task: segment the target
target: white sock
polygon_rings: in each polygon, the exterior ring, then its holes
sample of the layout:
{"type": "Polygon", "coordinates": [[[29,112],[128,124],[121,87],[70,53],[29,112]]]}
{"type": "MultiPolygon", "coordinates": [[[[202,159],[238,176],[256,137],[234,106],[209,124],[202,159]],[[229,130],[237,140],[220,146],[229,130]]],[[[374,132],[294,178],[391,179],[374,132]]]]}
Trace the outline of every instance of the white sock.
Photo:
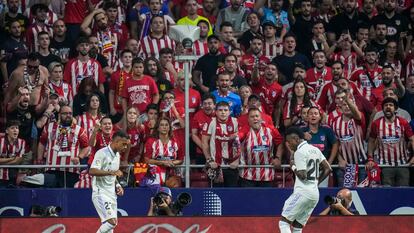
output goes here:
{"type": "Polygon", "coordinates": [[[102,224],[98,230],[97,233],[109,233],[113,232],[113,228],[114,229],[116,225],[112,225],[111,223],[107,222],[106,222],[102,224]]]}
{"type": "Polygon", "coordinates": [[[302,228],[299,228],[293,227],[293,233],[302,233],[302,228]]]}
{"type": "Polygon", "coordinates": [[[282,221],[279,221],[279,228],[281,233],[291,233],[290,226],[290,224],[286,222],[282,221]]]}

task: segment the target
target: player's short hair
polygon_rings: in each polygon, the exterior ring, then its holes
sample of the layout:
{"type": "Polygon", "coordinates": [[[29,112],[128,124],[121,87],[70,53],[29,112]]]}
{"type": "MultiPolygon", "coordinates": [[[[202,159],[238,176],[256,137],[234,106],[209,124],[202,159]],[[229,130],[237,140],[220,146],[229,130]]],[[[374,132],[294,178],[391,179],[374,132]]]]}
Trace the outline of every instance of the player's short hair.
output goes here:
{"type": "Polygon", "coordinates": [[[203,102],[208,99],[212,99],[214,104],[216,104],[216,99],[214,95],[210,93],[207,93],[203,95],[202,98],[202,102],[203,102]]]}
{"type": "Polygon", "coordinates": [[[13,126],[18,126],[18,128],[21,124],[19,120],[8,120],[6,123],[6,129],[13,126]]]}
{"type": "Polygon", "coordinates": [[[250,112],[254,111],[258,111],[261,112],[259,108],[253,107],[252,107],[248,109],[248,114],[249,116],[250,112]]]}
{"type": "Polygon", "coordinates": [[[100,119],[100,123],[104,122],[103,121],[103,120],[108,119],[111,121],[112,124],[112,120],[110,116],[109,115],[105,115],[100,119]]]}
{"type": "Polygon", "coordinates": [[[302,130],[299,127],[293,126],[287,129],[285,133],[285,137],[288,137],[290,135],[295,135],[299,137],[300,139],[304,139],[304,134],[302,130]]]}
{"type": "Polygon", "coordinates": [[[398,110],[398,101],[393,98],[389,97],[387,98],[385,98],[382,102],[382,109],[384,109],[384,105],[388,103],[393,103],[393,104],[396,110],[397,108],[398,110]]]}
{"type": "Polygon", "coordinates": [[[224,27],[229,27],[233,28],[233,27],[232,23],[228,22],[229,21],[225,21],[223,22],[222,22],[219,28],[220,28],[220,31],[222,31],[224,27]]]}
{"type": "Polygon", "coordinates": [[[142,58],[138,57],[137,57],[133,59],[132,62],[132,66],[134,66],[136,64],[143,64],[144,66],[144,60],[142,58]]]}
{"type": "Polygon", "coordinates": [[[126,132],[122,130],[119,130],[114,133],[112,138],[114,139],[118,137],[119,138],[130,139],[130,137],[126,132]]]}

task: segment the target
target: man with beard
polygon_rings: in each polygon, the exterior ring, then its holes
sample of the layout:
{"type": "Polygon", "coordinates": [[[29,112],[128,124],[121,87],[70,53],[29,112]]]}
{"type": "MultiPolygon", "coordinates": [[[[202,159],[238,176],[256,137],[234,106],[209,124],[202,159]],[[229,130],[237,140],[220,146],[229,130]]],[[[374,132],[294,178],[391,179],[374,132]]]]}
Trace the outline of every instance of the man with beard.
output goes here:
{"type": "Polygon", "coordinates": [[[196,112],[194,116],[191,120],[191,137],[193,141],[197,147],[195,155],[196,164],[205,164],[206,162],[205,158],[202,151],[202,135],[208,128],[208,126],[215,115],[215,97],[210,94],[205,94],[202,98],[202,104],[200,109],[196,112]]]}
{"type": "Polygon", "coordinates": [[[341,35],[345,30],[349,30],[349,34],[354,37],[358,28],[358,24],[362,22],[370,23],[368,17],[364,15],[359,13],[357,7],[357,0],[343,0],[342,3],[343,12],[333,17],[329,23],[327,29],[328,35],[328,41],[333,44],[341,35]]]}
{"type": "Polygon", "coordinates": [[[133,57],[131,50],[123,50],[120,55],[123,66],[122,69],[118,70],[111,75],[109,90],[109,106],[111,118],[114,123],[116,123],[120,121],[122,117],[123,113],[122,108],[122,100],[121,93],[127,79],[131,78],[132,62],[133,57]]]}
{"type": "Polygon", "coordinates": [[[262,24],[264,40],[263,51],[264,55],[270,60],[278,56],[283,54],[283,45],[280,40],[276,36],[276,32],[277,30],[276,25],[274,25],[271,21],[267,21],[262,24]]]}
{"type": "Polygon", "coordinates": [[[53,36],[53,30],[51,26],[45,23],[49,9],[46,5],[42,4],[36,4],[30,9],[32,9],[35,21],[35,22],[28,27],[26,33],[25,32],[26,39],[26,43],[29,48],[29,51],[33,52],[37,52],[38,50],[39,43],[37,37],[38,33],[42,31],[46,31],[50,36],[53,36]]]}
{"type": "Polygon", "coordinates": [[[48,81],[49,73],[45,67],[40,65],[40,62],[37,53],[30,53],[27,60],[27,65],[21,65],[16,68],[11,74],[8,82],[8,86],[5,95],[5,103],[9,103],[12,99],[16,97],[18,93],[18,89],[21,87],[25,87],[29,90],[30,96],[30,105],[38,105],[41,101],[41,96],[44,91],[44,87],[48,85],[48,81]]]}
{"type": "Polygon", "coordinates": [[[318,50],[323,50],[325,53],[325,55],[329,53],[329,44],[328,44],[325,32],[325,22],[320,19],[315,21],[311,27],[312,27],[312,35],[310,39],[304,44],[302,46],[302,50],[301,52],[305,55],[306,55],[309,60],[313,59],[313,53],[318,50]]]}
{"type": "Polygon", "coordinates": [[[28,51],[27,47],[21,37],[23,28],[22,27],[17,19],[14,19],[9,22],[10,24],[9,28],[10,34],[8,38],[2,43],[0,53],[0,68],[4,83],[8,80],[10,74],[15,70],[18,65],[19,59],[27,57],[28,51]]]}
{"type": "Polygon", "coordinates": [[[125,49],[131,51],[133,55],[133,58],[137,57],[139,52],[139,44],[137,40],[132,38],[130,38],[126,43],[125,49]]]}
{"type": "Polygon", "coordinates": [[[383,57],[385,53],[385,49],[388,42],[387,37],[387,25],[384,23],[386,22],[378,22],[374,25],[373,25],[375,33],[375,35],[374,39],[370,41],[370,45],[376,48],[378,52],[380,57],[383,57]]]}
{"type": "Polygon", "coordinates": [[[328,82],[324,85],[323,85],[319,94],[316,99],[319,105],[322,109],[322,110],[327,111],[329,112],[328,108],[334,103],[335,97],[335,92],[340,88],[345,88],[340,85],[345,83],[349,84],[350,89],[351,93],[355,95],[360,92],[356,85],[352,82],[347,82],[346,80],[343,76],[343,65],[340,61],[336,61],[331,65],[332,81],[328,82]]]}
{"type": "Polygon", "coordinates": [[[53,25],[53,38],[52,38],[50,47],[56,50],[56,54],[59,55],[62,60],[62,61],[65,65],[71,55],[71,50],[73,46],[72,42],[70,41],[68,36],[67,35],[67,30],[65,22],[63,20],[59,19],[53,25]]]}
{"type": "MultiPolygon", "coordinates": [[[[390,87],[388,88],[384,88],[384,90],[382,92],[382,100],[388,98],[392,98],[398,101],[399,99],[397,95],[398,93],[397,89],[394,87],[390,87]]],[[[398,107],[395,113],[397,115],[395,116],[400,116],[400,117],[405,119],[408,123],[409,122],[411,121],[411,117],[409,113],[405,110],[400,107],[398,107]]],[[[376,112],[375,117],[374,115],[373,121],[374,121],[384,116],[384,112],[380,110],[381,111],[376,112]]]]}
{"type": "Polygon", "coordinates": [[[230,112],[230,113],[232,117],[236,117],[240,115],[242,106],[241,99],[239,95],[230,91],[231,84],[230,83],[230,76],[227,72],[223,72],[218,75],[217,83],[218,89],[212,92],[212,93],[215,97],[217,102],[225,102],[229,104],[230,112]]]}
{"type": "MultiPolygon", "coordinates": [[[[84,158],[89,151],[86,131],[82,128],[74,123],[72,113],[72,107],[65,105],[60,108],[59,116],[60,122],[51,122],[44,128],[40,138],[37,152],[37,164],[44,164],[44,158],[46,158],[45,164],[50,165],[74,165],[79,164],[80,159],[84,158]]],[[[48,168],[47,173],[56,175],[56,187],[73,187],[78,180],[79,174],[79,168],[48,168]]]]}
{"type": "Polygon", "coordinates": [[[98,38],[99,44],[99,53],[103,55],[108,61],[109,67],[115,69],[117,62],[118,57],[117,57],[119,45],[119,41],[121,37],[119,33],[111,29],[108,23],[108,17],[103,9],[96,9],[86,17],[81,25],[81,29],[83,33],[87,36],[94,34],[98,38]],[[95,23],[97,28],[97,29],[94,33],[91,27],[93,19],[95,23]]]}
{"type": "Polygon", "coordinates": [[[7,0],[7,7],[8,11],[5,11],[1,16],[2,20],[0,20],[0,28],[1,26],[0,32],[4,32],[1,37],[0,39],[6,39],[2,37],[7,35],[7,33],[12,33],[11,29],[11,25],[13,21],[18,21],[20,24],[21,28],[21,32],[23,35],[25,31],[29,24],[28,18],[21,13],[19,13],[19,0],[7,0]]]}
{"type": "Polygon", "coordinates": [[[91,77],[99,87],[99,91],[104,94],[104,88],[103,83],[105,82],[105,78],[103,74],[101,65],[94,59],[89,57],[90,45],[88,39],[84,37],[78,39],[76,48],[78,55],[76,58],[72,59],[66,64],[64,74],[64,80],[72,86],[73,93],[74,97],[77,94],[79,85],[82,80],[86,78],[91,77]]]}
{"type": "MultiPolygon", "coordinates": [[[[163,70],[161,65],[159,61],[154,57],[148,57],[144,62],[144,74],[152,77],[153,79],[156,83],[161,96],[167,91],[171,90],[175,87],[174,86],[167,78],[166,80],[165,72],[163,75],[163,70]]],[[[168,48],[163,48],[166,49],[168,48]]]]}
{"type": "Polygon", "coordinates": [[[282,86],[278,82],[278,70],[276,65],[271,63],[267,65],[263,76],[255,75],[252,76],[252,92],[257,95],[260,96],[261,104],[263,107],[264,112],[272,116],[276,127],[278,127],[280,123],[281,109],[283,105],[284,107],[284,102],[282,96],[283,92],[282,91],[282,86]]]}
{"type": "Polygon", "coordinates": [[[283,39],[283,54],[272,59],[272,63],[275,63],[279,69],[280,73],[284,76],[279,82],[282,86],[293,81],[293,77],[292,75],[296,64],[300,63],[304,65],[305,71],[311,67],[311,64],[306,56],[296,51],[296,37],[292,34],[287,34],[283,39]]]}
{"type": "Polygon", "coordinates": [[[362,5],[361,14],[362,14],[368,17],[368,19],[372,20],[378,13],[378,9],[375,8],[375,2],[377,1],[371,0],[364,0],[362,5]]]}
{"type": "Polygon", "coordinates": [[[203,20],[209,22],[209,32],[208,34],[209,36],[213,34],[211,23],[208,19],[202,16],[198,15],[197,11],[198,5],[196,0],[185,0],[185,8],[187,12],[187,16],[186,16],[182,18],[177,21],[177,25],[191,25],[196,26],[200,20],[203,20]]]}
{"type": "Polygon", "coordinates": [[[302,53],[306,54],[305,46],[311,41],[313,35],[312,30],[313,24],[312,15],[311,17],[312,1],[310,0],[302,0],[301,3],[301,12],[299,17],[295,18],[294,23],[292,27],[292,31],[294,34],[299,36],[297,42],[298,46],[297,50],[302,53]]]}
{"type": "Polygon", "coordinates": [[[219,52],[220,40],[216,35],[212,35],[207,38],[209,52],[200,58],[198,60],[192,73],[193,81],[201,93],[208,93],[216,88],[215,76],[216,74],[217,68],[223,66],[224,60],[224,56],[219,52]]]}
{"type": "MultiPolygon", "coordinates": [[[[377,156],[379,165],[390,165],[396,167],[382,168],[382,184],[385,186],[409,186],[409,168],[397,166],[408,165],[410,166],[414,165],[414,156],[410,160],[406,146],[414,147],[414,135],[408,122],[404,119],[395,115],[395,113],[398,107],[398,102],[392,98],[387,98],[383,100],[382,105],[384,116],[373,122],[371,129],[370,137],[368,143],[368,157],[373,158],[375,150],[379,150],[377,156]]],[[[370,170],[375,164],[371,158],[366,167],[370,170]]]]}
{"type": "Polygon", "coordinates": [[[249,9],[244,7],[242,4],[242,0],[230,0],[230,6],[227,7],[222,9],[218,12],[218,15],[216,23],[216,28],[220,27],[221,23],[226,21],[231,23],[233,28],[235,38],[239,38],[241,36],[244,31],[244,27],[243,29],[242,26],[245,22],[249,12],[249,9]]]}
{"type": "Polygon", "coordinates": [[[365,50],[365,55],[364,59],[366,63],[361,66],[354,71],[351,75],[350,80],[356,83],[358,87],[362,92],[363,96],[368,100],[371,101],[371,96],[372,90],[380,86],[382,79],[381,73],[383,68],[378,65],[378,52],[375,47],[369,46],[365,50]]]}
{"type": "Polygon", "coordinates": [[[315,67],[308,69],[307,72],[305,80],[309,86],[310,86],[315,90],[315,94],[317,97],[322,89],[322,86],[326,84],[327,83],[332,81],[332,72],[330,67],[326,66],[327,61],[325,52],[322,50],[317,50],[313,52],[313,62],[315,67]]]}
{"type": "Polygon", "coordinates": [[[245,85],[248,85],[245,77],[242,76],[238,71],[238,69],[237,64],[238,64],[236,55],[231,54],[227,54],[224,59],[224,66],[220,68],[219,68],[217,73],[224,72],[225,72],[229,73],[230,77],[231,85],[231,91],[236,92],[238,92],[239,88],[245,85]]]}
{"type": "Polygon", "coordinates": [[[209,29],[209,24],[207,21],[201,20],[200,20],[197,25],[200,29],[200,36],[198,40],[194,41],[193,46],[193,54],[196,56],[200,57],[208,53],[208,45],[207,41],[209,29]]]}
{"type": "MultiPolygon", "coordinates": [[[[99,40],[96,35],[92,35],[88,37],[88,40],[90,44],[89,55],[89,57],[94,59],[101,65],[103,74],[107,77],[111,75],[113,75],[112,74],[114,70],[110,67],[108,63],[108,59],[102,55],[99,51],[100,51],[100,44],[99,40]]],[[[117,65],[116,70],[119,68],[118,65],[121,66],[120,65],[117,60],[117,65]]]]}
{"type": "MultiPolygon", "coordinates": [[[[15,120],[7,120],[5,135],[0,136],[0,165],[19,165],[23,161],[23,157],[28,151],[28,147],[25,140],[19,138],[19,130],[20,122],[15,120]]],[[[15,169],[4,168],[0,168],[0,187],[7,187],[16,183],[16,178],[17,174],[15,169]]]]}
{"type": "Polygon", "coordinates": [[[377,102],[372,104],[378,109],[376,110],[381,110],[381,104],[383,99],[382,96],[384,89],[389,88],[397,88],[397,94],[398,98],[403,96],[401,95],[404,91],[404,86],[399,76],[395,74],[394,68],[389,65],[387,65],[383,67],[381,75],[382,77],[382,81],[380,85],[376,88],[372,90],[371,95],[371,99],[376,101],[377,102]]]}
{"type": "Polygon", "coordinates": [[[373,18],[373,25],[375,25],[379,22],[384,22],[387,26],[387,39],[390,40],[398,40],[400,36],[400,33],[409,31],[408,30],[408,19],[402,14],[396,12],[397,6],[397,0],[384,0],[384,13],[378,15],[373,18]]]}
{"type": "Polygon", "coordinates": [[[247,54],[245,54],[242,58],[241,64],[241,68],[246,72],[244,77],[249,81],[255,68],[259,72],[259,76],[263,76],[266,67],[270,62],[270,60],[264,55],[263,54],[263,39],[260,37],[255,37],[251,39],[250,44],[250,49],[251,53],[247,54]]]}

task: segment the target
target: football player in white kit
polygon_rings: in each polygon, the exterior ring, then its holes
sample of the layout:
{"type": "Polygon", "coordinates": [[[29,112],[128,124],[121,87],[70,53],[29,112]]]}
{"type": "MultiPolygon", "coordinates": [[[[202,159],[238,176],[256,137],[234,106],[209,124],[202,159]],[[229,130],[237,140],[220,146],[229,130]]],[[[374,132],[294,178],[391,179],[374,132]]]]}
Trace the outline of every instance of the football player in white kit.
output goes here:
{"type": "Polygon", "coordinates": [[[120,154],[126,151],[130,142],[128,134],[122,131],[118,131],[113,134],[112,141],[108,146],[101,149],[96,152],[94,159],[89,170],[89,174],[93,176],[92,183],[92,200],[96,210],[98,213],[102,224],[96,233],[112,232],[117,224],[117,195],[122,196],[124,192],[122,186],[118,183],[117,178],[122,176],[122,171],[119,170],[120,160],[120,154]]]}
{"type": "Polygon", "coordinates": [[[283,209],[281,219],[279,222],[279,228],[281,233],[291,233],[291,226],[293,226],[293,233],[301,233],[303,228],[317,204],[319,200],[319,196],[318,183],[326,178],[331,171],[331,167],[319,149],[307,143],[304,139],[303,131],[296,127],[292,127],[287,129],[285,136],[286,146],[294,152],[293,159],[291,162],[291,168],[294,172],[296,176],[293,194],[286,200],[283,209]]]}

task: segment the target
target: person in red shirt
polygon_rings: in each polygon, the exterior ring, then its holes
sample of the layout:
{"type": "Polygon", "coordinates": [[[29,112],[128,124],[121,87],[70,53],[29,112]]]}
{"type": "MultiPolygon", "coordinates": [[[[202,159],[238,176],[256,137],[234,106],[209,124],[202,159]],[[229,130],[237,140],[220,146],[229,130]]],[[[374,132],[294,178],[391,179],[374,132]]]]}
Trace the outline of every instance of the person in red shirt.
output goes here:
{"type": "MultiPolygon", "coordinates": [[[[261,111],[257,108],[250,108],[248,114],[248,127],[243,128],[238,134],[240,139],[242,151],[240,158],[240,165],[280,165],[280,161],[274,161],[281,159],[278,157],[274,157],[274,151],[276,151],[277,147],[282,144],[283,139],[278,130],[271,126],[267,126],[262,124],[263,121],[261,111]]],[[[273,168],[241,168],[239,173],[240,179],[240,183],[242,187],[271,187],[275,174],[273,168]]]]}
{"type": "Polygon", "coordinates": [[[208,126],[207,130],[202,134],[202,144],[203,152],[207,162],[207,166],[212,169],[215,170],[214,185],[229,187],[236,187],[238,184],[238,174],[237,167],[239,163],[240,151],[240,142],[238,138],[238,122],[236,118],[230,116],[230,107],[228,103],[221,101],[216,106],[216,117],[214,117],[208,126]],[[229,164],[231,168],[220,171],[220,166],[229,164]]]}
{"type": "Polygon", "coordinates": [[[271,115],[273,118],[276,126],[279,126],[280,122],[281,111],[284,104],[283,97],[282,99],[283,91],[282,86],[278,82],[278,70],[276,64],[271,63],[267,65],[263,76],[255,75],[252,76],[252,89],[253,93],[259,95],[262,103],[263,111],[267,114],[271,115]]]}
{"type": "Polygon", "coordinates": [[[136,107],[139,111],[139,113],[144,113],[148,105],[152,103],[157,104],[159,100],[159,95],[158,88],[154,80],[150,76],[144,75],[144,61],[140,58],[135,58],[132,62],[132,77],[125,81],[125,85],[122,92],[121,97],[123,97],[122,104],[122,108],[125,113],[128,106],[132,106],[136,107]]]}
{"type": "Polygon", "coordinates": [[[89,139],[89,145],[92,149],[90,155],[88,159],[88,164],[91,165],[94,158],[94,155],[98,150],[107,146],[111,143],[112,139],[112,136],[115,131],[114,126],[110,117],[106,116],[105,116],[100,119],[100,121],[96,123],[94,127],[91,135],[89,139]]]}
{"type": "Polygon", "coordinates": [[[241,66],[244,71],[245,69],[245,78],[250,79],[255,66],[257,66],[259,71],[259,75],[263,77],[265,70],[266,66],[270,63],[270,60],[263,53],[263,39],[258,36],[254,36],[250,41],[250,49],[251,53],[247,54],[242,57],[241,66]]]}
{"type": "Polygon", "coordinates": [[[315,90],[315,95],[318,96],[322,89],[323,85],[331,81],[332,81],[332,75],[331,68],[325,65],[327,61],[325,52],[322,50],[317,50],[313,52],[313,62],[315,66],[315,67],[308,69],[305,81],[310,86],[315,90]]]}
{"type": "Polygon", "coordinates": [[[153,137],[148,139],[145,145],[145,151],[144,151],[146,163],[150,164],[155,165],[161,168],[160,185],[163,185],[166,180],[171,176],[179,175],[179,170],[175,169],[175,166],[182,164],[184,160],[184,154],[183,150],[176,141],[172,133],[172,124],[168,118],[161,117],[158,121],[155,127],[156,131],[153,137]]]}
{"type": "Polygon", "coordinates": [[[130,148],[126,152],[121,161],[121,164],[126,164],[129,162],[141,162],[143,158],[142,155],[143,147],[144,131],[144,127],[139,121],[139,110],[135,107],[131,106],[126,109],[124,119],[117,124],[117,127],[127,132],[130,137],[130,148]]]}
{"type": "Polygon", "coordinates": [[[64,81],[71,85],[74,97],[78,93],[79,85],[83,79],[90,77],[94,80],[96,85],[98,86],[101,93],[104,93],[104,88],[103,83],[105,82],[105,78],[103,74],[102,68],[98,61],[94,59],[89,57],[90,44],[87,38],[83,37],[78,39],[76,48],[78,55],[76,58],[72,59],[66,64],[64,72],[64,81]]]}
{"type": "Polygon", "coordinates": [[[399,116],[396,116],[395,113],[398,108],[398,101],[392,98],[387,98],[383,100],[382,105],[384,116],[373,122],[371,129],[370,137],[368,143],[368,169],[371,169],[374,165],[373,159],[375,150],[378,149],[377,156],[379,164],[384,165],[390,165],[395,167],[386,168],[382,168],[382,184],[388,186],[409,186],[409,169],[405,167],[397,167],[408,164],[410,166],[414,165],[414,157],[410,158],[407,152],[407,145],[414,146],[414,135],[408,122],[399,116]]]}
{"type": "Polygon", "coordinates": [[[121,60],[123,67],[115,72],[111,75],[111,79],[109,87],[109,104],[110,114],[115,124],[121,120],[123,114],[122,103],[122,98],[121,96],[126,80],[131,77],[132,63],[133,55],[130,50],[123,50],[120,55],[121,56],[121,60]]]}
{"type": "MultiPolygon", "coordinates": [[[[184,72],[180,71],[176,80],[176,87],[173,91],[175,95],[175,99],[176,101],[175,105],[177,108],[181,108],[185,109],[185,81],[184,72]]],[[[201,97],[199,92],[192,88],[191,89],[192,84],[191,79],[190,79],[189,98],[189,112],[190,118],[193,118],[194,114],[199,109],[201,101],[201,97]]]]}
{"type": "Polygon", "coordinates": [[[197,111],[191,119],[191,125],[190,123],[191,131],[191,137],[193,141],[197,146],[196,151],[195,159],[197,164],[205,164],[206,162],[205,158],[202,151],[202,133],[207,131],[208,126],[212,119],[215,115],[215,99],[214,95],[208,93],[208,94],[203,95],[201,109],[197,111]]]}
{"type": "Polygon", "coordinates": [[[173,135],[175,139],[180,147],[184,147],[185,145],[185,129],[184,131],[185,123],[184,121],[185,117],[185,111],[183,107],[179,107],[176,105],[176,101],[174,93],[172,91],[168,91],[164,93],[162,100],[160,104],[160,110],[161,116],[168,118],[171,122],[171,126],[172,126],[171,130],[173,131],[173,135]]]}
{"type": "Polygon", "coordinates": [[[217,16],[218,12],[218,9],[214,0],[203,0],[201,4],[203,6],[197,9],[197,14],[203,16],[207,18],[211,24],[211,25],[215,25],[216,23],[217,16]]]}

